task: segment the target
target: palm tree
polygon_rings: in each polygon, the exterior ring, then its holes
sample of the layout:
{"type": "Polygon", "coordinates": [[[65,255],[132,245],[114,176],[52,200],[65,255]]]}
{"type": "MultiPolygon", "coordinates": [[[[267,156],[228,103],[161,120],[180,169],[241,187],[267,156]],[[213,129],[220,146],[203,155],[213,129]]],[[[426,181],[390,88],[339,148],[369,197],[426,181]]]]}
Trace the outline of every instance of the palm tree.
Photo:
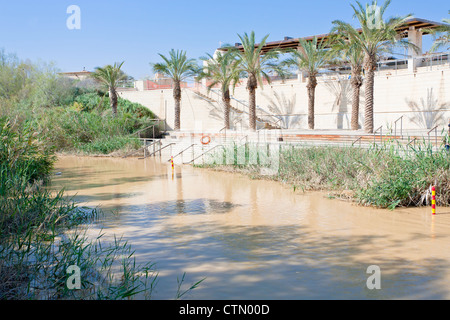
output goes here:
{"type": "Polygon", "coordinates": [[[291,51],[291,56],[282,63],[288,66],[296,66],[300,71],[305,72],[308,78],[307,88],[308,90],[308,125],[310,129],[314,129],[315,124],[314,117],[315,95],[315,89],[317,86],[317,76],[321,68],[324,67],[328,60],[324,41],[318,41],[317,37],[314,37],[312,41],[308,41],[304,39],[300,39],[299,48],[300,49],[291,51]]]}
{"type": "Polygon", "coordinates": [[[180,130],[181,122],[180,123],[181,101],[181,82],[193,76],[199,71],[195,59],[188,59],[185,51],[172,49],[169,53],[169,57],[159,54],[164,61],[164,62],[152,64],[153,72],[162,74],[173,80],[173,95],[175,103],[175,117],[174,130],[180,130]]]}
{"type": "Polygon", "coordinates": [[[208,89],[211,90],[212,87],[219,85],[221,90],[224,115],[224,124],[227,129],[230,129],[230,114],[231,106],[230,85],[234,88],[239,81],[240,77],[240,73],[238,67],[238,62],[235,55],[232,51],[225,52],[225,53],[218,51],[214,57],[207,53],[207,57],[200,58],[207,63],[197,78],[198,80],[205,79],[209,79],[208,89]]]}
{"type": "Polygon", "coordinates": [[[385,21],[382,19],[384,14],[391,1],[387,0],[382,6],[378,7],[377,1],[373,1],[371,5],[367,4],[364,7],[360,2],[356,1],[357,6],[351,5],[354,11],[354,15],[359,22],[361,28],[358,30],[349,24],[345,22],[338,20],[333,21],[335,28],[356,45],[362,48],[365,54],[364,62],[365,78],[365,117],[364,130],[369,133],[373,133],[374,127],[373,111],[374,101],[374,77],[377,64],[378,54],[395,46],[412,47],[417,51],[417,47],[403,39],[398,39],[397,29],[406,23],[406,21],[412,17],[410,14],[403,17],[395,17],[385,21]],[[374,8],[378,8],[378,13],[376,17],[376,24],[374,20],[373,12],[374,8]]]}
{"type": "MultiPolygon", "coordinates": [[[[441,48],[449,49],[450,41],[450,18],[446,18],[448,19],[443,19],[442,22],[446,24],[438,27],[428,31],[435,37],[434,42],[432,47],[430,51],[434,52],[441,48]]],[[[450,10],[449,13],[450,15],[450,10]]]]}
{"type": "Polygon", "coordinates": [[[116,63],[113,65],[107,65],[104,67],[97,67],[92,75],[93,78],[100,82],[108,88],[109,92],[110,105],[112,109],[113,116],[117,116],[117,111],[118,97],[116,89],[119,81],[126,79],[126,75],[121,69],[124,63],[124,62],[120,63],[116,63]]]}
{"type": "Polygon", "coordinates": [[[360,89],[363,84],[362,72],[365,54],[361,46],[353,40],[346,38],[344,34],[338,32],[335,37],[331,40],[332,42],[330,53],[334,56],[343,61],[350,64],[351,68],[351,75],[350,82],[352,86],[352,104],[351,127],[352,130],[359,130],[359,116],[360,94],[360,89]]]}
{"type": "Polygon", "coordinates": [[[271,80],[269,74],[270,71],[276,71],[282,76],[282,71],[274,61],[279,55],[279,51],[275,50],[270,50],[263,54],[262,51],[269,35],[266,35],[259,44],[255,44],[255,34],[253,30],[249,35],[245,32],[243,36],[238,35],[242,44],[243,50],[232,49],[236,54],[239,65],[239,70],[247,76],[247,89],[249,93],[249,129],[255,131],[256,129],[256,91],[258,85],[263,86],[263,78],[267,80],[270,84],[271,80]]]}

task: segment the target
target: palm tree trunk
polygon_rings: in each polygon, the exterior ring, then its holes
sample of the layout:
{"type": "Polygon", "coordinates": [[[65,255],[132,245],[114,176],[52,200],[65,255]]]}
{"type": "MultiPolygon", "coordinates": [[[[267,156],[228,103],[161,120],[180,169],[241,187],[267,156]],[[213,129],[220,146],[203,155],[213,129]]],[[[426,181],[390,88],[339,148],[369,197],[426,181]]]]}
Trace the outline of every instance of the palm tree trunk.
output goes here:
{"type": "Polygon", "coordinates": [[[231,99],[230,96],[229,90],[227,90],[223,92],[222,101],[224,105],[224,125],[229,131],[230,127],[230,111],[231,107],[230,100],[231,99]]]}
{"type": "Polygon", "coordinates": [[[249,126],[250,130],[255,131],[256,131],[256,96],[257,80],[255,76],[251,74],[250,73],[247,84],[247,88],[249,92],[249,126]]]}
{"type": "Polygon", "coordinates": [[[315,76],[310,76],[308,79],[307,90],[308,88],[308,123],[309,129],[313,130],[315,125],[314,106],[315,108],[315,89],[317,85],[317,81],[315,76]]]}
{"type": "Polygon", "coordinates": [[[181,89],[180,82],[178,81],[174,81],[173,95],[175,104],[175,108],[174,112],[175,112],[174,126],[174,130],[179,131],[181,127],[180,112],[181,114],[181,89]]]}
{"type": "Polygon", "coordinates": [[[353,66],[352,69],[351,83],[353,90],[352,105],[351,128],[353,130],[359,130],[359,116],[360,94],[360,89],[362,85],[361,68],[361,66],[353,66]]]}
{"type": "Polygon", "coordinates": [[[373,115],[374,111],[374,78],[376,66],[376,56],[369,57],[371,56],[366,56],[365,68],[366,72],[365,89],[365,113],[364,130],[368,133],[373,133],[374,129],[374,119],[373,115]]]}
{"type": "Polygon", "coordinates": [[[109,94],[110,104],[114,118],[115,117],[117,116],[117,110],[118,98],[116,90],[114,88],[110,87],[109,90],[109,94]]]}

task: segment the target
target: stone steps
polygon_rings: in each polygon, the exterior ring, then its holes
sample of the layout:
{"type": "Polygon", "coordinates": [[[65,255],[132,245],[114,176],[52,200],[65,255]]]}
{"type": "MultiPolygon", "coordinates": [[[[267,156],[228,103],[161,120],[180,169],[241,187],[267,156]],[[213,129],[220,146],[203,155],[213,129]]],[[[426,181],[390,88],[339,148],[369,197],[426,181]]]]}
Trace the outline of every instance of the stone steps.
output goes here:
{"type": "MultiPolygon", "coordinates": [[[[244,145],[245,143],[252,144],[277,144],[283,146],[291,145],[306,146],[350,146],[366,148],[391,142],[403,146],[412,145],[410,146],[428,145],[428,137],[420,136],[377,136],[366,134],[360,135],[362,132],[348,132],[345,134],[339,134],[331,132],[284,132],[280,130],[263,130],[255,132],[242,132],[230,131],[205,133],[201,132],[171,132],[159,141],[164,149],[154,155],[161,156],[162,161],[169,161],[173,155],[175,164],[185,164],[190,162],[202,154],[212,149],[233,144],[244,145]]],[[[442,147],[443,136],[438,136],[437,143],[435,137],[430,137],[429,143],[435,148],[442,147]]],[[[203,162],[202,157],[194,163],[203,162]]]]}

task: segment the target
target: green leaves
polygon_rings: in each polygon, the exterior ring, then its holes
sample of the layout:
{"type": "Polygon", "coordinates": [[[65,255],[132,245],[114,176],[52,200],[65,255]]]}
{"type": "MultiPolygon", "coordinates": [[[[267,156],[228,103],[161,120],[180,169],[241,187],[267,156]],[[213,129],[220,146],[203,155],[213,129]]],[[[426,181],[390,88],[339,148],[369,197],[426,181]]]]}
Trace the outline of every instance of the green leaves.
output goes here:
{"type": "Polygon", "coordinates": [[[397,36],[397,29],[413,16],[411,14],[401,17],[395,17],[388,20],[383,19],[384,14],[391,1],[387,0],[382,6],[378,6],[377,1],[373,1],[371,5],[367,4],[364,7],[358,0],[355,5],[351,5],[354,11],[354,15],[359,23],[359,30],[348,23],[340,20],[336,20],[332,22],[334,26],[333,31],[338,32],[349,40],[350,42],[364,50],[367,56],[373,57],[382,52],[390,52],[395,47],[400,46],[417,50],[416,46],[403,39],[399,40],[397,36]],[[374,15],[375,10],[379,11],[374,15]]]}
{"type": "Polygon", "coordinates": [[[104,67],[97,67],[92,75],[93,78],[99,81],[109,88],[116,88],[119,81],[124,80],[128,77],[126,75],[121,69],[124,63],[123,62],[119,63],[115,63],[114,65],[107,65],[104,67]]]}
{"type": "Polygon", "coordinates": [[[298,50],[290,50],[291,57],[286,60],[282,63],[288,66],[295,66],[299,69],[307,73],[309,77],[318,75],[320,69],[324,67],[329,61],[328,56],[326,49],[326,45],[327,45],[325,41],[318,41],[317,37],[314,37],[312,41],[308,41],[304,39],[299,39],[300,43],[300,46],[298,50]]]}
{"type": "Polygon", "coordinates": [[[194,76],[198,73],[199,69],[195,59],[188,59],[185,51],[181,50],[177,50],[171,49],[167,58],[164,54],[159,54],[163,61],[164,62],[151,64],[153,72],[162,74],[170,78],[175,82],[180,82],[194,76]]]}
{"type": "Polygon", "coordinates": [[[256,44],[254,30],[250,34],[244,33],[244,35],[238,35],[242,43],[243,51],[237,50],[236,48],[232,49],[239,63],[239,69],[250,78],[254,77],[256,79],[256,83],[252,83],[251,86],[257,87],[257,85],[263,86],[263,79],[267,80],[270,84],[270,78],[269,73],[272,71],[276,71],[280,72],[283,70],[278,68],[278,64],[276,60],[279,59],[280,51],[272,50],[262,54],[262,50],[266,44],[269,35],[264,36],[260,43],[256,44]]]}
{"type": "MultiPolygon", "coordinates": [[[[442,19],[443,25],[437,28],[429,30],[430,29],[424,30],[427,32],[433,35],[434,41],[430,51],[435,52],[440,49],[448,50],[450,45],[450,18],[446,18],[448,19],[442,19]]],[[[450,12],[449,10],[449,14],[450,16],[450,12]]]]}
{"type": "Polygon", "coordinates": [[[205,62],[203,69],[199,74],[197,78],[198,81],[202,79],[208,79],[210,82],[208,86],[210,89],[216,85],[221,85],[221,91],[225,92],[229,90],[231,86],[235,87],[235,86],[240,80],[241,71],[239,68],[239,62],[237,59],[235,52],[231,51],[225,52],[217,52],[213,57],[208,53],[206,57],[202,57],[201,60],[205,62]]]}

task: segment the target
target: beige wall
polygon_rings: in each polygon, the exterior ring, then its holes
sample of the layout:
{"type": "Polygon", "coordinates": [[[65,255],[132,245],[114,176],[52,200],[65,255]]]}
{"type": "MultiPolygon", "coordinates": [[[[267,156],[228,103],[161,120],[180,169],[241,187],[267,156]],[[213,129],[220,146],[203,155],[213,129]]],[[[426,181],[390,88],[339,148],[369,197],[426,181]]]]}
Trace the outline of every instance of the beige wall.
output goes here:
{"type": "MultiPolygon", "coordinates": [[[[391,71],[386,71],[376,76],[375,81],[374,114],[374,122],[375,128],[383,125],[385,130],[402,115],[404,116],[403,127],[407,129],[422,129],[426,127],[414,123],[413,119],[418,120],[426,114],[414,112],[408,105],[407,100],[413,101],[421,108],[431,102],[433,109],[437,109],[441,105],[446,105],[445,110],[440,113],[445,117],[437,125],[446,127],[450,118],[450,65],[446,65],[435,66],[433,70],[425,67],[418,67],[416,73],[412,73],[407,70],[391,71]]],[[[315,114],[316,129],[349,129],[351,113],[351,87],[348,79],[344,80],[329,78],[321,78],[316,89],[315,114]]],[[[295,115],[290,118],[290,128],[297,129],[307,129],[307,94],[306,83],[299,80],[292,80],[283,84],[277,83],[257,89],[257,105],[268,112],[275,105],[281,113],[291,113],[295,115]],[[292,111],[288,110],[290,105],[294,106],[292,111]]],[[[189,89],[183,89],[181,123],[182,130],[191,130],[198,129],[201,121],[204,130],[220,130],[223,126],[223,122],[218,104],[210,103],[200,99],[189,89]]],[[[138,102],[149,108],[158,115],[161,119],[165,118],[165,108],[167,104],[167,119],[169,127],[173,127],[173,114],[174,104],[171,90],[153,90],[146,91],[122,92],[121,96],[134,102],[138,102]]],[[[245,85],[236,88],[233,96],[238,100],[248,101],[248,95],[245,85]]],[[[363,124],[364,104],[364,85],[361,90],[360,123],[363,124]]],[[[243,109],[236,101],[231,101],[234,106],[243,109]]],[[[218,100],[216,94],[210,93],[211,98],[218,100]]],[[[248,121],[244,113],[244,123],[248,121]]],[[[203,94],[207,94],[207,90],[203,90],[203,94]]]]}
{"type": "MultiPolygon", "coordinates": [[[[188,89],[182,89],[181,114],[181,130],[214,131],[219,130],[224,126],[220,112],[217,112],[217,106],[200,99],[193,92],[188,89]]],[[[170,131],[174,126],[174,103],[173,94],[171,89],[166,89],[162,90],[133,91],[125,92],[119,92],[120,96],[133,102],[139,103],[147,107],[161,119],[167,119],[167,126],[170,131]]]]}

